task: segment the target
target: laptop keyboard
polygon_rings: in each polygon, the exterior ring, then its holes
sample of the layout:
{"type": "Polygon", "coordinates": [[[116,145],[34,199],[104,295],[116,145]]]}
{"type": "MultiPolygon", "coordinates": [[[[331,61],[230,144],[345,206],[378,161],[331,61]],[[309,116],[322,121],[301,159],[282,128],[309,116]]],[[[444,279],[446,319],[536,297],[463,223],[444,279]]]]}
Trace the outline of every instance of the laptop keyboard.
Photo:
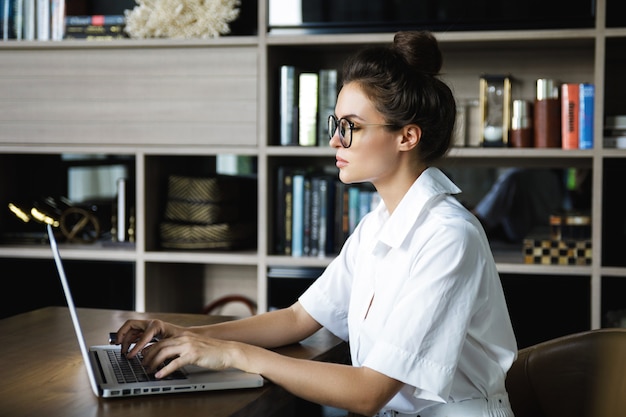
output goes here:
{"type": "MultiPolygon", "coordinates": [[[[123,383],[145,382],[146,381],[156,380],[153,373],[148,372],[141,363],[142,358],[140,354],[131,359],[126,358],[119,350],[107,350],[108,356],[118,382],[123,383]]],[[[161,380],[185,379],[186,377],[182,371],[177,370],[161,380]]]]}

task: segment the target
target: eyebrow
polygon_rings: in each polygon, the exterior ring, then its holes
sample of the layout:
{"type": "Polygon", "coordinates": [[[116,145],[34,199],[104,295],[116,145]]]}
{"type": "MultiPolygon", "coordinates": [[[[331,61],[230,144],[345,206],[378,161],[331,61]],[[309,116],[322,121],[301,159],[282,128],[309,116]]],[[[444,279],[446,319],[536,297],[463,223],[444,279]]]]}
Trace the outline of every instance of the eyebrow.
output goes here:
{"type": "Polygon", "coordinates": [[[365,122],[365,120],[361,117],[355,114],[349,114],[347,115],[341,116],[340,118],[348,119],[351,121],[356,121],[353,119],[356,119],[361,122],[365,122]]]}

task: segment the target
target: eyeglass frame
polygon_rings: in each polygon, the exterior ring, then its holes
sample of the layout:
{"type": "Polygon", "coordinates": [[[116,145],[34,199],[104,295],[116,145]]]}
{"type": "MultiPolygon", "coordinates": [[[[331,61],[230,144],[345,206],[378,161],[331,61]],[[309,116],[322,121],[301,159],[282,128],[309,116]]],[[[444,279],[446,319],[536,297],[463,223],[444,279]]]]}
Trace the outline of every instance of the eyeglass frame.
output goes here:
{"type": "Polygon", "coordinates": [[[342,147],[347,148],[351,147],[353,136],[353,132],[355,129],[357,130],[363,127],[372,126],[394,126],[393,124],[383,123],[359,123],[358,127],[354,122],[346,118],[341,118],[337,119],[334,115],[330,114],[327,119],[328,130],[329,140],[333,140],[332,139],[337,131],[342,147]],[[345,139],[346,141],[345,132],[343,135],[339,129],[342,121],[344,121],[348,124],[348,128],[350,132],[350,136],[348,144],[346,146],[345,139]],[[331,120],[333,124],[331,126],[331,120]]]}

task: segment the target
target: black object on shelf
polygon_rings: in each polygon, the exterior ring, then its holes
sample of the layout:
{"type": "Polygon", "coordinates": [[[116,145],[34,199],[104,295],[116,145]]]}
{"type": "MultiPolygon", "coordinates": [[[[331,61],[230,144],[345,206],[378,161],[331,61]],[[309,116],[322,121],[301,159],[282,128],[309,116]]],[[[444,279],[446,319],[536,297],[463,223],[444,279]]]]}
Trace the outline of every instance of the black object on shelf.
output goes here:
{"type": "Polygon", "coordinates": [[[557,0],[549,1],[531,0],[522,2],[511,0],[483,0],[469,2],[465,0],[443,0],[432,2],[404,0],[391,2],[387,0],[367,0],[336,2],[328,0],[301,0],[294,3],[286,10],[284,2],[277,0],[269,0],[269,31],[294,30],[310,32],[379,32],[412,29],[423,29],[449,31],[480,30],[504,30],[574,28],[593,27],[595,23],[595,0],[557,0]]]}
{"type": "Polygon", "coordinates": [[[319,276],[323,272],[324,268],[310,267],[270,267],[268,273],[268,308],[269,310],[287,307],[294,303],[299,297],[319,276]]]}

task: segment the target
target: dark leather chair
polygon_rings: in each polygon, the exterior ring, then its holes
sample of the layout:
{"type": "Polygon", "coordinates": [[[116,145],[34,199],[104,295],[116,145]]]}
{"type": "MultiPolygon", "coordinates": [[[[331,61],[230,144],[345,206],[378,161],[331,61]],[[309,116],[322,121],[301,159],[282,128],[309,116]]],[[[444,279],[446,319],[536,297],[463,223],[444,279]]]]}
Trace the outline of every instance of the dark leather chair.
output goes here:
{"type": "Polygon", "coordinates": [[[515,417],[626,417],[626,329],[618,328],[608,328],[587,331],[557,338],[522,349],[507,376],[506,384],[515,417]]]}

